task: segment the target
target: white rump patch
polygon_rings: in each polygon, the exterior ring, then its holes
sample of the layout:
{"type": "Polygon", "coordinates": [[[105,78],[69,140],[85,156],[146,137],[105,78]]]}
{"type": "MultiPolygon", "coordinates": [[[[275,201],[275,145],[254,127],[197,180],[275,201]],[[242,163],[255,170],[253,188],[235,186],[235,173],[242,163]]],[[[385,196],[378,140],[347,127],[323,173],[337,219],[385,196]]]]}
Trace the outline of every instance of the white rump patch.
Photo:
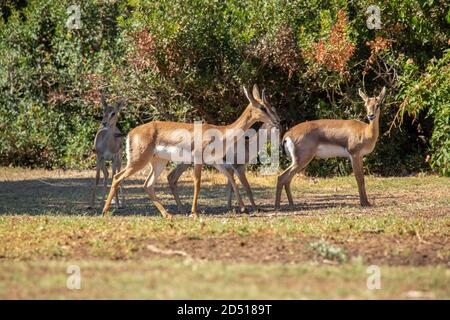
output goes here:
{"type": "Polygon", "coordinates": [[[324,159],[336,157],[349,157],[350,155],[347,150],[347,149],[343,147],[338,145],[326,144],[320,144],[317,149],[316,156],[317,156],[324,159]]]}
{"type": "Polygon", "coordinates": [[[126,152],[127,160],[130,160],[130,137],[131,136],[127,135],[126,142],[126,152]]]}
{"type": "Polygon", "coordinates": [[[295,161],[295,146],[291,138],[287,137],[285,140],[285,149],[286,153],[288,153],[292,161],[295,161]]]}

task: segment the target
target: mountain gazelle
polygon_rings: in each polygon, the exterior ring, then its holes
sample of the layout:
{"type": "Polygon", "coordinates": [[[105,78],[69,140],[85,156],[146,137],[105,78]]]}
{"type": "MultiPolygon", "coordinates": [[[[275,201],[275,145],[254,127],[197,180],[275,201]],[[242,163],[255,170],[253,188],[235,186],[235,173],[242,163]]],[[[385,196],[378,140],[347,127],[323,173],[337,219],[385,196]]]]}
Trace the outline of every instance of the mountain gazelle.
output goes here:
{"type": "Polygon", "coordinates": [[[369,97],[359,89],[358,92],[365,104],[367,112],[368,124],[357,120],[332,120],[326,119],[304,122],[295,126],[285,133],[282,143],[292,162],[290,166],[278,177],[276,191],[275,208],[279,208],[280,204],[282,189],[285,188],[290,206],[294,205],[290,185],[292,180],[296,173],[303,171],[311,160],[316,156],[320,158],[342,157],[346,157],[350,159],[358,187],[360,202],[361,206],[369,206],[370,204],[367,197],[364,180],[363,157],[372,152],[374,148],[379,135],[379,127],[380,109],[387,88],[383,87],[380,93],[377,97],[369,97]]]}
{"type": "MultiPolygon", "coordinates": [[[[105,97],[102,94],[101,101],[103,108],[103,116],[101,126],[97,132],[94,142],[94,149],[96,156],[96,172],[95,183],[93,187],[90,207],[94,207],[96,196],[96,190],[100,177],[100,171],[102,171],[104,180],[103,202],[104,202],[107,190],[108,170],[106,166],[106,161],[111,161],[112,165],[112,175],[121,170],[121,163],[123,139],[120,130],[116,127],[119,113],[124,103],[124,99],[114,104],[108,104],[105,97]]],[[[117,192],[115,201],[116,207],[119,207],[119,198],[117,192]]],[[[125,201],[123,190],[120,190],[122,194],[122,205],[125,201]]]]}
{"type": "MultiPolygon", "coordinates": [[[[234,156],[231,162],[224,162],[223,166],[229,173],[233,179],[235,173],[236,174],[244,189],[251,204],[253,211],[258,211],[258,207],[255,202],[251,188],[246,176],[246,168],[247,164],[255,160],[258,155],[257,152],[252,152],[259,150],[261,146],[259,145],[262,141],[259,140],[261,130],[266,130],[267,136],[272,127],[268,124],[264,123],[254,134],[246,139],[247,137],[240,138],[245,139],[244,144],[244,163],[239,163],[238,154],[234,152],[234,156]]],[[[191,165],[187,163],[179,163],[169,174],[167,177],[170,188],[177,205],[179,214],[183,211],[183,206],[180,199],[178,191],[178,181],[181,176],[191,165]]],[[[228,180],[227,189],[228,209],[231,209],[232,203],[233,188],[232,183],[228,180]]],[[[262,101],[265,101],[266,105],[270,106],[263,90],[262,95],[262,101]]],[[[277,121],[279,121],[278,115],[274,113],[277,118],[277,121]]],[[[226,161],[225,156],[223,161],[226,161]]]]}
{"type": "Polygon", "coordinates": [[[190,157],[179,162],[189,162],[194,163],[194,195],[191,212],[194,217],[198,217],[197,204],[201,181],[201,174],[203,163],[212,165],[227,177],[232,182],[232,186],[240,205],[241,211],[245,211],[245,207],[240,196],[236,185],[228,172],[220,162],[225,154],[234,144],[225,142],[241,138],[252,125],[257,122],[262,122],[277,126],[278,122],[273,110],[261,99],[258,87],[254,85],[252,95],[244,88],[245,93],[250,103],[238,119],[230,125],[217,126],[205,123],[193,124],[172,122],[154,121],[141,125],[131,130],[127,137],[126,150],[128,162],[126,168],[114,176],[110,191],[103,210],[104,216],[108,213],[112,199],[123,181],[150,163],[150,172],[144,184],[144,188],[163,217],[172,218],[155,195],[154,186],[159,176],[164,169],[168,161],[174,161],[181,153],[190,157]],[[213,141],[220,144],[223,148],[223,153],[214,154],[208,161],[204,161],[205,151],[213,141]],[[202,135],[196,134],[197,127],[201,128],[202,135]]]}

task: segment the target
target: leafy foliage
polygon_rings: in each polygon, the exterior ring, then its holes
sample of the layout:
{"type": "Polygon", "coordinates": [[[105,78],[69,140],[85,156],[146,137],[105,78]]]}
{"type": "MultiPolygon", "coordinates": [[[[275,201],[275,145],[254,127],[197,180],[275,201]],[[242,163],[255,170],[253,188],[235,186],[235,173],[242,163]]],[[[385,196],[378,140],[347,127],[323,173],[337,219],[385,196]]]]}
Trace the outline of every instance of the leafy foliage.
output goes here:
{"type": "MultiPolygon", "coordinates": [[[[118,123],[124,133],[141,123],[153,120],[193,121],[200,118],[215,124],[229,123],[239,115],[246,103],[241,87],[256,82],[266,87],[271,101],[281,116],[284,130],[301,121],[322,118],[351,118],[364,119],[364,109],[356,91],[361,86],[369,95],[388,85],[388,96],[382,113],[381,134],[376,150],[366,159],[367,167],[374,172],[385,174],[406,174],[427,168],[426,155],[430,155],[430,167],[448,175],[448,76],[448,21],[449,3],[443,0],[415,1],[386,1],[298,0],[294,1],[274,0],[229,0],[88,1],[80,3],[82,28],[71,30],[66,26],[70,1],[37,0],[33,1],[6,1],[1,5],[0,38],[0,165],[89,168],[93,163],[92,143],[101,113],[100,96],[102,92],[115,99],[127,96],[128,103],[118,123]],[[381,8],[382,30],[369,30],[366,25],[366,8],[374,3],[381,8]],[[418,92],[413,89],[417,85],[425,87],[418,92]]],[[[347,174],[351,168],[345,160],[334,159],[326,162],[317,160],[308,169],[311,174],[347,174]]]]}

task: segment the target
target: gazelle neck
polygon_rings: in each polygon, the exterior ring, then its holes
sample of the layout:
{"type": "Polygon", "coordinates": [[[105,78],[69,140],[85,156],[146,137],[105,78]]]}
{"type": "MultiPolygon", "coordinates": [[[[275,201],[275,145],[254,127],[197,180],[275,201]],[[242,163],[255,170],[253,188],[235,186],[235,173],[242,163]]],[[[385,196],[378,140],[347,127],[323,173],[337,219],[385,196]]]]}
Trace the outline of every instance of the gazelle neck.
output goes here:
{"type": "Polygon", "coordinates": [[[368,126],[366,130],[366,137],[369,139],[373,139],[375,142],[378,138],[379,134],[379,124],[380,114],[378,114],[374,120],[369,122],[368,126]]]}
{"type": "Polygon", "coordinates": [[[244,132],[248,130],[255,122],[258,122],[253,117],[251,113],[251,108],[247,107],[238,119],[234,122],[226,127],[226,129],[230,130],[239,129],[244,131],[244,132]]]}

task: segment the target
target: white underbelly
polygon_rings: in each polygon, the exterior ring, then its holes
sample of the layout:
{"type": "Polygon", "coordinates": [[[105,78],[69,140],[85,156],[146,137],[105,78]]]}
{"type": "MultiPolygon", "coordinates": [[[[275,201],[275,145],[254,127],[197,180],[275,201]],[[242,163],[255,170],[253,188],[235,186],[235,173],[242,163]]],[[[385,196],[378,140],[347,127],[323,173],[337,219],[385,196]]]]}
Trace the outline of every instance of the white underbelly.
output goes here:
{"type": "Polygon", "coordinates": [[[188,163],[193,162],[193,155],[191,150],[188,150],[183,148],[179,146],[162,146],[158,145],[157,147],[156,145],[156,153],[155,155],[160,158],[163,159],[176,162],[183,162],[188,163]]]}
{"type": "Polygon", "coordinates": [[[327,159],[325,158],[342,157],[349,157],[349,153],[348,153],[347,149],[341,146],[328,144],[322,144],[318,146],[316,154],[317,157],[327,159]]]}

